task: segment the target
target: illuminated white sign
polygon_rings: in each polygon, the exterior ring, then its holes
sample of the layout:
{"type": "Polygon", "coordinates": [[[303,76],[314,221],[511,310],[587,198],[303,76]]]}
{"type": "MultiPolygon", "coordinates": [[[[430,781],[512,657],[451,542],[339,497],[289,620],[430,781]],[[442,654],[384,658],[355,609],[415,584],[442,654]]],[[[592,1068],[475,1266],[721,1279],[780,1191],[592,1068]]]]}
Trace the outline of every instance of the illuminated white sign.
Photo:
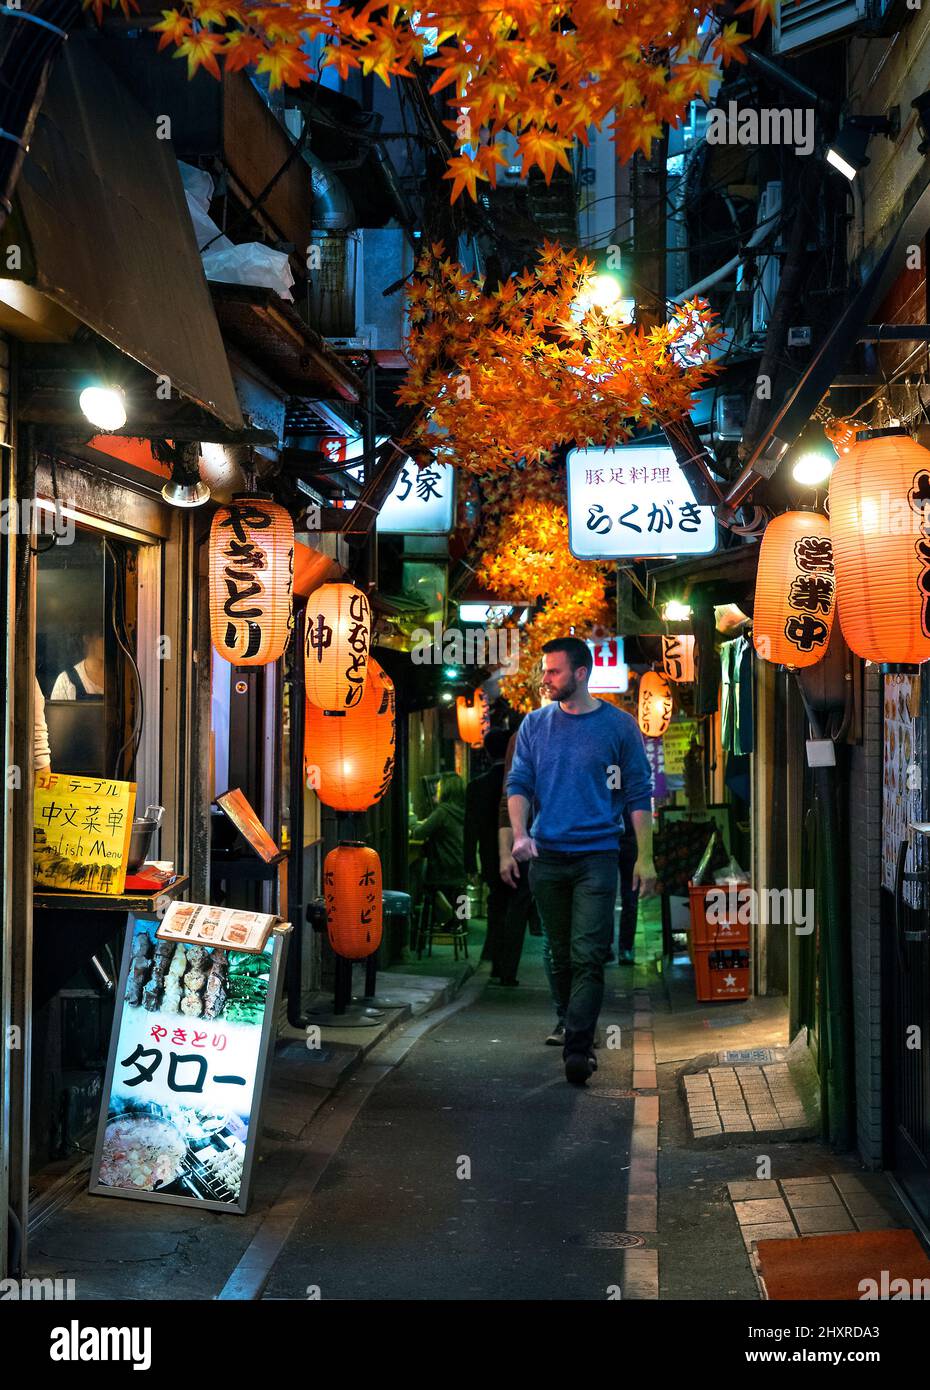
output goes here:
{"type": "MultiPolygon", "coordinates": [[[[455,498],[455,470],[451,465],[430,463],[421,468],[409,457],[404,462],[392,491],[379,512],[376,529],[381,534],[448,534],[453,530],[455,498]]],[[[363,444],[360,438],[347,441],[345,460],[349,462],[362,456],[363,444]]],[[[358,481],[362,479],[362,467],[345,470],[358,481]]],[[[384,443],[385,437],[378,437],[377,447],[384,443]]],[[[347,501],[346,506],[350,507],[354,504],[347,501]]]]}
{"type": "Polygon", "coordinates": [[[694,495],[669,446],[631,445],[610,450],[598,448],[570,450],[567,457],[570,552],[580,559],[653,558],[711,553],[717,547],[717,531],[713,508],[697,505],[694,495]]]}
{"type": "Polygon", "coordinates": [[[624,660],[624,647],[622,638],[613,637],[600,640],[589,640],[587,644],[592,652],[592,665],[588,688],[591,693],[609,692],[622,693],[628,689],[628,668],[624,660]]]}

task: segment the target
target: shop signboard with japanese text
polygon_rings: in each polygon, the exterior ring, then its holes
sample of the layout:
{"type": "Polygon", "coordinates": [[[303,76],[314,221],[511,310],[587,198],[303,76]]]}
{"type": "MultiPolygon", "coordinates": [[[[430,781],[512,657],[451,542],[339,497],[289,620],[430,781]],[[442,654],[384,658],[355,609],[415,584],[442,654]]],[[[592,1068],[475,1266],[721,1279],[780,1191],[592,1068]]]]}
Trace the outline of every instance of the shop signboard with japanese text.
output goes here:
{"type": "Polygon", "coordinates": [[[583,560],[701,555],[713,552],[717,545],[717,529],[713,509],[698,503],[670,448],[656,445],[631,445],[614,449],[571,449],[567,455],[569,544],[573,556],[583,560]]]}
{"type": "MultiPolygon", "coordinates": [[[[444,535],[452,532],[455,512],[455,471],[452,465],[427,462],[422,468],[409,456],[404,461],[391,492],[381,508],[376,521],[376,532],[387,534],[421,534],[444,535]]],[[[351,464],[362,455],[362,440],[355,439],[346,441],[341,461],[351,464]]],[[[358,481],[362,480],[362,467],[347,467],[347,473],[358,481]]],[[[380,447],[386,440],[386,436],[377,438],[376,446],[380,447]]]]}
{"type": "Polygon", "coordinates": [[[239,951],[157,938],[158,918],[129,917],[90,1188],[94,1194],[129,1197],[242,1213],[246,1212],[272,1031],[283,938],[272,933],[262,951],[239,951]]]}

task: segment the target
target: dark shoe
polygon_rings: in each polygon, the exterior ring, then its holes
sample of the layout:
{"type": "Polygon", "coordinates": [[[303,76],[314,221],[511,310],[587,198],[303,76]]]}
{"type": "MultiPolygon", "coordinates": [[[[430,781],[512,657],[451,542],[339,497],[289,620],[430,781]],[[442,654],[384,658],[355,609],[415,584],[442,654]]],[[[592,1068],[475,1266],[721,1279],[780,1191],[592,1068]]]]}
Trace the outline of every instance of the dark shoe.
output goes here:
{"type": "Polygon", "coordinates": [[[616,958],[612,949],[611,949],[604,959],[604,964],[609,964],[614,962],[616,958]]]}
{"type": "Polygon", "coordinates": [[[545,1045],[555,1045],[562,1046],[564,1043],[564,1024],[557,1022],[553,1029],[545,1040],[545,1045]]]}
{"type": "Polygon", "coordinates": [[[514,977],[509,978],[503,978],[499,980],[500,985],[504,987],[517,987],[519,984],[519,980],[514,977]]]}
{"type": "Polygon", "coordinates": [[[622,965],[635,965],[635,958],[633,950],[621,950],[619,953],[619,963],[622,965]]]}
{"type": "Polygon", "coordinates": [[[584,1085],[596,1068],[596,1060],[584,1053],[570,1053],[565,1059],[565,1073],[567,1082],[577,1085],[584,1085]]]}

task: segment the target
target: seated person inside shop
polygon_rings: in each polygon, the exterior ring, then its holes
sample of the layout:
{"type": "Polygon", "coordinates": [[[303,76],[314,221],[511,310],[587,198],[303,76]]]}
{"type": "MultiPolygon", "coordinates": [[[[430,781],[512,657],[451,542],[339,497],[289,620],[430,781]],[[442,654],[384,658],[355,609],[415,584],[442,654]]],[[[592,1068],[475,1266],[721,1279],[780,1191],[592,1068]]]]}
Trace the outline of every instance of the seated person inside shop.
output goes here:
{"type": "Polygon", "coordinates": [[[104,641],[102,633],[98,631],[82,635],[83,658],[72,666],[65,668],[57,677],[50,696],[51,701],[101,699],[105,691],[104,641]]]}
{"type": "Polygon", "coordinates": [[[422,821],[413,821],[410,829],[411,839],[425,843],[427,860],[423,880],[424,892],[432,895],[437,918],[443,924],[455,920],[455,910],[459,897],[467,892],[464,860],[465,783],[456,773],[445,773],[440,777],[437,789],[437,805],[434,811],[422,821]]]}

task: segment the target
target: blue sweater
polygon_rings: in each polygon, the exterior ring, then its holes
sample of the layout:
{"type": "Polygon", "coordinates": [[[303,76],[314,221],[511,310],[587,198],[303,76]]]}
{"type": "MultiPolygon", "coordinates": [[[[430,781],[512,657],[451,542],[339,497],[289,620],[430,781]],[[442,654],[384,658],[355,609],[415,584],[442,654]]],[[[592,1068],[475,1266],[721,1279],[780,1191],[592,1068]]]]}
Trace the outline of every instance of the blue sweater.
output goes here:
{"type": "Polygon", "coordinates": [[[543,849],[580,852],[618,849],[624,811],[651,810],[652,776],[638,724],[630,715],[601,700],[595,710],[585,714],[567,714],[556,701],[528,714],[519,728],[506,794],[523,796],[538,808],[532,826],[532,836],[543,849]]]}

